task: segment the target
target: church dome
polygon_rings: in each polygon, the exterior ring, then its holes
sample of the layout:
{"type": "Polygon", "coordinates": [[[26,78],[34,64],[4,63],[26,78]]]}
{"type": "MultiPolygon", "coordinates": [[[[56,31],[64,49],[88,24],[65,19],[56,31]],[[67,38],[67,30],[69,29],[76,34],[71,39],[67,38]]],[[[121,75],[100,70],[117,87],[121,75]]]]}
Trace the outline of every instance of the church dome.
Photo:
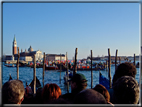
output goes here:
{"type": "Polygon", "coordinates": [[[32,50],[34,49],[30,46],[28,50],[30,52],[34,51],[32,50]]]}

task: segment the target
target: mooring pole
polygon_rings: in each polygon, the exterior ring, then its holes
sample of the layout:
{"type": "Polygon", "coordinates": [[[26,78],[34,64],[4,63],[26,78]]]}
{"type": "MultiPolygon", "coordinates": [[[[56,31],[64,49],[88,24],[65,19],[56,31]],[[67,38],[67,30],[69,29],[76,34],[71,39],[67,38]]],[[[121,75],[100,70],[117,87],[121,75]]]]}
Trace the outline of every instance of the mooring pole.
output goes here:
{"type": "Polygon", "coordinates": [[[136,66],[135,61],[135,53],[134,56],[134,66],[136,66]]]}
{"type": "Polygon", "coordinates": [[[108,74],[109,72],[108,76],[109,74],[109,84],[110,88],[112,88],[111,81],[111,60],[110,49],[108,47],[108,60],[109,70],[108,74]]]}
{"type": "MultiPolygon", "coordinates": [[[[66,64],[67,68],[67,81],[69,80],[69,76],[68,69],[68,55],[66,51],[66,62],[67,66],[66,64]]],[[[67,92],[69,93],[69,82],[67,82],[67,92]]]]}
{"type": "Polygon", "coordinates": [[[115,62],[115,72],[117,68],[117,56],[118,50],[116,50],[115,62]]]}
{"type": "Polygon", "coordinates": [[[33,75],[34,83],[34,96],[36,93],[36,64],[35,53],[34,55],[34,71],[33,75]]]}
{"type": "Polygon", "coordinates": [[[106,60],[106,71],[108,71],[108,60],[106,60]]]}
{"type": "Polygon", "coordinates": [[[92,64],[92,49],[91,51],[91,89],[93,86],[93,77],[92,64]]]}
{"type": "Polygon", "coordinates": [[[61,57],[62,59],[61,54],[60,52],[60,85],[61,83],[61,72],[62,68],[61,63],[62,65],[61,60],[62,60],[61,57]]]}
{"type": "Polygon", "coordinates": [[[44,86],[44,78],[45,66],[45,53],[44,51],[44,55],[43,64],[43,88],[44,86]]]}
{"type": "Polygon", "coordinates": [[[17,66],[17,78],[19,81],[19,60],[20,56],[19,51],[19,46],[18,49],[18,53],[17,66]]]}
{"type": "Polygon", "coordinates": [[[76,74],[77,70],[77,54],[78,48],[76,48],[75,53],[75,57],[74,70],[73,75],[76,74]]]}

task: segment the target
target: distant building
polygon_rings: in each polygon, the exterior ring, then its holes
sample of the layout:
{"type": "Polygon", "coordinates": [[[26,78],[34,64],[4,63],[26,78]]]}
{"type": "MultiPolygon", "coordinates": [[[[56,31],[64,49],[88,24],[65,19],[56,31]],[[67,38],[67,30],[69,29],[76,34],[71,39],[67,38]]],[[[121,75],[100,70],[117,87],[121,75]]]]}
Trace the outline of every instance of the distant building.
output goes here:
{"type": "MultiPolygon", "coordinates": [[[[33,57],[35,53],[36,61],[42,61],[43,59],[43,55],[41,51],[40,50],[34,51],[32,47],[30,46],[27,52],[25,48],[25,52],[22,51],[22,48],[21,50],[21,54],[19,51],[20,56],[19,60],[28,61],[33,61],[33,57]]],[[[12,55],[3,55],[3,61],[10,60],[17,60],[18,58],[17,49],[17,45],[16,38],[14,35],[14,38],[12,46],[13,48],[12,47],[13,51],[12,49],[12,55]]]]}
{"type": "MultiPolygon", "coordinates": [[[[46,54],[46,60],[49,61],[54,61],[52,60],[56,61],[54,60],[60,60],[60,54],[46,54]]],[[[62,54],[61,55],[61,60],[66,60],[66,55],[62,54]]]]}
{"type": "Polygon", "coordinates": [[[13,50],[12,54],[15,55],[13,54],[17,54],[17,44],[15,36],[14,37],[13,44],[12,48],[13,50]]]}
{"type": "Polygon", "coordinates": [[[3,55],[3,61],[9,60],[13,60],[13,55],[3,55]]]}
{"type": "MultiPolygon", "coordinates": [[[[34,51],[32,47],[30,46],[27,52],[25,49],[25,52],[21,52],[20,55],[19,61],[20,60],[29,61],[33,61],[33,57],[35,53],[36,62],[37,61],[42,61],[43,59],[43,55],[41,51],[40,50],[34,51]]],[[[16,61],[18,58],[18,54],[15,54],[14,56],[16,61]]]]}

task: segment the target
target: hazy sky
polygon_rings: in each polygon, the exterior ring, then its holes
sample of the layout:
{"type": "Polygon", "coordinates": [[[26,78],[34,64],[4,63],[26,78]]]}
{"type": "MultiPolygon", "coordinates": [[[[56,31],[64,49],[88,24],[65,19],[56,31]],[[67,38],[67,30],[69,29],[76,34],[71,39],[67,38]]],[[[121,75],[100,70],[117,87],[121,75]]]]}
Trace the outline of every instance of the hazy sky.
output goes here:
{"type": "Polygon", "coordinates": [[[75,48],[78,48],[78,59],[83,58],[87,58],[90,54],[92,49],[93,53],[93,57],[97,56],[108,55],[108,48],[110,48],[111,55],[115,56],[116,49],[118,49],[118,55],[125,56],[133,56],[134,54],[139,55],[140,51],[140,41],[139,28],[140,18],[139,11],[140,3],[3,3],[3,54],[10,55],[12,54],[12,43],[15,35],[18,47],[24,51],[27,50],[31,45],[34,50],[40,50],[48,54],[64,54],[68,53],[68,58],[72,59],[75,54],[75,48]]]}

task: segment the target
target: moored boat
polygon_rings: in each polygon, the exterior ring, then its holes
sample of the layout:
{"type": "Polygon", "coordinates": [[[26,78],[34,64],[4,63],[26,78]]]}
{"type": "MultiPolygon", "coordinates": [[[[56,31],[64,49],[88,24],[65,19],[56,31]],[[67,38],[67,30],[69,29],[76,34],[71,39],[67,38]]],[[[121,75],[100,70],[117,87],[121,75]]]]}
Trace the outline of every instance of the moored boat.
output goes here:
{"type": "Polygon", "coordinates": [[[45,70],[59,70],[59,68],[58,67],[53,65],[54,66],[51,66],[45,65],[45,70]]]}
{"type": "Polygon", "coordinates": [[[139,68],[139,62],[137,62],[136,67],[137,68],[139,68]]]}

